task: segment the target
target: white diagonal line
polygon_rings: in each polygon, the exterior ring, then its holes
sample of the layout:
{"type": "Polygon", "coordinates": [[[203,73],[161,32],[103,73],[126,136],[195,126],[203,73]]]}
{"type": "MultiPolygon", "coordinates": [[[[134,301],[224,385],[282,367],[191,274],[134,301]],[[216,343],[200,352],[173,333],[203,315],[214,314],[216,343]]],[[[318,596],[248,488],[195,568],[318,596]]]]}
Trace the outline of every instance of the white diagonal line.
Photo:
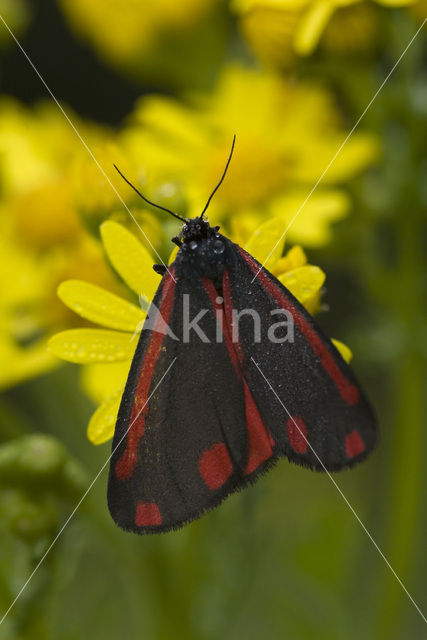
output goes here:
{"type": "Polygon", "coordinates": [[[251,281],[252,284],[276,248],[280,243],[319,185],[349,140],[384,87],[423,28],[427,21],[426,17],[407,45],[402,53],[389,72],[352,128],[338,149],[329,163],[326,167],[309,193],[289,223],[278,241],[277,241],[251,281]]]}
{"type": "MultiPolygon", "coordinates": [[[[160,261],[167,270],[169,272],[168,268],[144,231],[141,227],[110,179],[90,148],[52,91],[45,80],[8,25],[0,13],[0,19],[22,53],[34,71],[57,106],[77,136],[84,147],[98,167],[100,171],[115,193],[122,204],[145,238],[160,261]]],[[[176,282],[175,278],[171,276],[175,282],[176,282]]]]}
{"type": "Polygon", "coordinates": [[[427,624],[427,619],[413,598],[377,543],[341,489],[331,474],[327,469],[323,462],[306,437],[291,414],[278,395],[273,387],[252,356],[251,359],[255,365],[265,381],[297,429],[299,433],[304,439],[306,443],[313,453],[328,477],[337,490],[344,501],[370,540],[384,561],[407,596],[425,623],[427,624]]]}
{"type": "Polygon", "coordinates": [[[79,508],[110,461],[112,457],[126,437],[129,431],[153,395],[160,385],[175,362],[177,358],[175,357],[157,384],[136,416],[122,437],[96,475],[76,505],[47,549],[22,587],[4,614],[0,621],[0,627],[32,579],[48,555],[79,508]]]}

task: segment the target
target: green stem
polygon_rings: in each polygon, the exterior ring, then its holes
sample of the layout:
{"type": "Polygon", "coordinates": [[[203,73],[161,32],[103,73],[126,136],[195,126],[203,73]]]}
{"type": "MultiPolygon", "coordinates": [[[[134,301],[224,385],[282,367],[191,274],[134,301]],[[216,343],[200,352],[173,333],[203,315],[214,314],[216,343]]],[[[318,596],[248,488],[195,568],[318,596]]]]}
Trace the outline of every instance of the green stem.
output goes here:
{"type": "MultiPolygon", "coordinates": [[[[394,446],[387,523],[388,542],[386,546],[386,554],[393,568],[408,590],[412,593],[411,578],[416,558],[417,541],[420,537],[418,520],[422,504],[422,469],[423,447],[422,410],[424,390],[423,385],[423,376],[424,364],[416,354],[408,354],[398,374],[397,401],[394,446]]],[[[410,608],[413,606],[392,573],[385,576],[385,583],[382,587],[381,601],[378,618],[378,632],[376,637],[390,640],[397,631],[397,627],[404,605],[410,608]]],[[[416,592],[410,594],[417,600],[416,592]]],[[[414,610],[414,616],[419,614],[414,610]]]]}
{"type": "MultiPolygon", "coordinates": [[[[425,317],[424,301],[419,286],[424,260],[422,245],[414,232],[414,220],[420,212],[414,202],[413,216],[407,215],[403,206],[404,215],[396,217],[396,233],[401,251],[400,258],[390,294],[390,309],[402,327],[405,340],[405,352],[396,364],[394,384],[395,392],[392,440],[392,453],[389,482],[388,511],[386,518],[386,534],[388,538],[384,550],[394,570],[417,602],[417,595],[414,591],[412,578],[417,561],[416,551],[421,541],[421,519],[423,499],[423,461],[425,448],[424,435],[424,408],[426,368],[425,358],[419,346],[420,329],[425,317]]],[[[392,573],[387,574],[381,587],[380,604],[378,611],[376,638],[388,639],[400,636],[398,627],[404,607],[410,615],[420,616],[392,573]]]]}

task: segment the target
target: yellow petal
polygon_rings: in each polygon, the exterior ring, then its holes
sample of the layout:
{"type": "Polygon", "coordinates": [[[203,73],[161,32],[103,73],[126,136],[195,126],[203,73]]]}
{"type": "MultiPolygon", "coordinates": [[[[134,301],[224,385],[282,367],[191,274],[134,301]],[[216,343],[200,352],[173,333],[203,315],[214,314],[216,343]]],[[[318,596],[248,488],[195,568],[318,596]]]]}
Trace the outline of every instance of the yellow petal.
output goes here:
{"type": "Polygon", "coordinates": [[[60,358],[74,363],[85,364],[99,362],[118,362],[132,358],[136,345],[135,341],[131,340],[132,334],[98,329],[76,329],[61,332],[53,336],[49,341],[49,350],[60,358]]]}
{"type": "Polygon", "coordinates": [[[133,304],[117,296],[98,286],[84,281],[76,280],[69,280],[62,283],[58,289],[58,295],[63,302],[70,308],[81,316],[97,324],[114,329],[133,332],[135,329],[145,317],[146,313],[133,304]]]}
{"type": "Polygon", "coordinates": [[[0,334],[0,361],[2,364],[0,371],[0,390],[19,384],[31,378],[37,377],[59,365],[58,361],[48,352],[45,338],[31,346],[25,347],[19,347],[9,334],[3,334],[0,334]]]}
{"type": "Polygon", "coordinates": [[[87,430],[87,437],[92,444],[98,445],[107,441],[113,437],[115,425],[117,418],[118,411],[120,406],[122,389],[117,395],[111,398],[100,406],[91,417],[87,430]]]}
{"type": "Polygon", "coordinates": [[[168,265],[172,264],[174,261],[179,250],[179,248],[177,245],[172,251],[169,258],[168,263],[168,265]]]}
{"type": "Polygon", "coordinates": [[[240,210],[238,215],[232,217],[230,221],[231,233],[231,239],[244,248],[249,239],[260,224],[260,218],[259,211],[252,210],[245,207],[240,210]]]}
{"type": "Polygon", "coordinates": [[[285,256],[279,259],[274,266],[272,273],[277,274],[283,274],[288,271],[304,265],[307,263],[307,258],[305,253],[301,246],[296,245],[287,252],[285,256]]]}
{"type": "Polygon", "coordinates": [[[124,388],[130,368],[131,360],[127,360],[122,362],[103,364],[89,364],[82,367],[81,372],[81,380],[82,386],[86,393],[99,405],[115,394],[119,390],[124,388]]]}
{"type": "Polygon", "coordinates": [[[370,133],[354,133],[345,143],[346,137],[345,133],[332,132],[326,133],[324,137],[315,139],[310,146],[310,155],[309,162],[300,163],[300,166],[295,168],[295,178],[307,183],[316,182],[322,175],[322,184],[327,185],[332,183],[345,182],[356,174],[364,170],[371,164],[381,158],[381,148],[378,139],[370,133]]]}
{"type": "Polygon", "coordinates": [[[307,246],[315,247],[324,245],[330,240],[332,223],[346,216],[350,207],[350,201],[347,195],[337,190],[325,190],[315,193],[306,200],[308,193],[297,192],[277,199],[273,204],[272,209],[274,215],[283,217],[285,228],[289,225],[286,235],[290,239],[307,246]]]}
{"type": "Polygon", "coordinates": [[[143,295],[146,299],[151,301],[157,288],[159,283],[158,278],[153,270],[153,258],[133,234],[120,224],[112,221],[106,221],[100,226],[103,243],[109,259],[115,269],[130,288],[139,295],[143,295]]]}
{"type": "Polygon", "coordinates": [[[334,345],[340,353],[344,360],[348,363],[352,360],[353,355],[352,352],[348,346],[341,342],[335,339],[331,339],[334,345]]]}
{"type": "Polygon", "coordinates": [[[249,239],[244,248],[269,270],[282,255],[285,238],[284,233],[286,226],[282,220],[278,218],[274,218],[264,223],[255,230],[249,239]]]}
{"type": "Polygon", "coordinates": [[[298,54],[303,56],[308,55],[314,51],[327,24],[335,9],[334,4],[331,0],[320,0],[313,4],[312,8],[308,9],[302,18],[296,32],[294,44],[295,49],[298,54]]]}
{"type": "Polygon", "coordinates": [[[283,285],[288,288],[293,295],[303,304],[304,304],[319,292],[324,283],[326,277],[324,272],[319,267],[311,265],[306,265],[287,272],[279,276],[278,278],[283,285]]]}

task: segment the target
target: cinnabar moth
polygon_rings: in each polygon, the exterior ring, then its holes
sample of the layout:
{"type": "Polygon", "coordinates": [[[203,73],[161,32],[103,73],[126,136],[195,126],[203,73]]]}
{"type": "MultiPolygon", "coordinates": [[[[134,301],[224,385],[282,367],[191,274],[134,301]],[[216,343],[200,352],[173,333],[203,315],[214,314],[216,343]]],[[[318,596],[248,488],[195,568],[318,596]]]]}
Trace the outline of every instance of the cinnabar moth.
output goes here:
{"type": "Polygon", "coordinates": [[[283,285],[243,249],[218,232],[219,227],[212,228],[203,216],[212,196],[223,180],[231,157],[231,152],[223,175],[200,217],[188,220],[168,211],[185,222],[178,238],[173,239],[180,247],[175,260],[169,268],[153,265],[163,276],[151,307],[159,311],[155,325],[142,330],[121,402],[113,441],[108,490],[108,503],[113,520],[123,529],[140,534],[164,532],[182,526],[217,506],[230,494],[253,482],[283,456],[296,463],[320,471],[335,471],[350,467],[365,458],[376,444],[376,427],[374,414],[354,375],[332,343],[305,309],[283,285]],[[282,309],[290,313],[294,324],[294,341],[272,342],[263,338],[254,341],[251,313],[242,315],[238,341],[233,332],[233,310],[254,310],[264,324],[271,323],[271,311],[282,309]],[[202,331],[199,336],[194,330],[189,340],[183,340],[185,313],[194,319],[203,311],[202,331]],[[164,331],[165,322],[171,331],[164,331]]]}

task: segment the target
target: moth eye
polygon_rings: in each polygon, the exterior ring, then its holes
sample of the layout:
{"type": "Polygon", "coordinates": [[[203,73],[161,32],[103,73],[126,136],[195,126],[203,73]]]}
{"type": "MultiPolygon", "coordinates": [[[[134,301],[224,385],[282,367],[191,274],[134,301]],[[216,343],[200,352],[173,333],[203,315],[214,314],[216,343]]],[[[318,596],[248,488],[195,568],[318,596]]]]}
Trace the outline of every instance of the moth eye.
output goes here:
{"type": "Polygon", "coordinates": [[[225,248],[224,243],[220,240],[216,240],[214,244],[214,253],[219,254],[223,253],[225,248]]]}

